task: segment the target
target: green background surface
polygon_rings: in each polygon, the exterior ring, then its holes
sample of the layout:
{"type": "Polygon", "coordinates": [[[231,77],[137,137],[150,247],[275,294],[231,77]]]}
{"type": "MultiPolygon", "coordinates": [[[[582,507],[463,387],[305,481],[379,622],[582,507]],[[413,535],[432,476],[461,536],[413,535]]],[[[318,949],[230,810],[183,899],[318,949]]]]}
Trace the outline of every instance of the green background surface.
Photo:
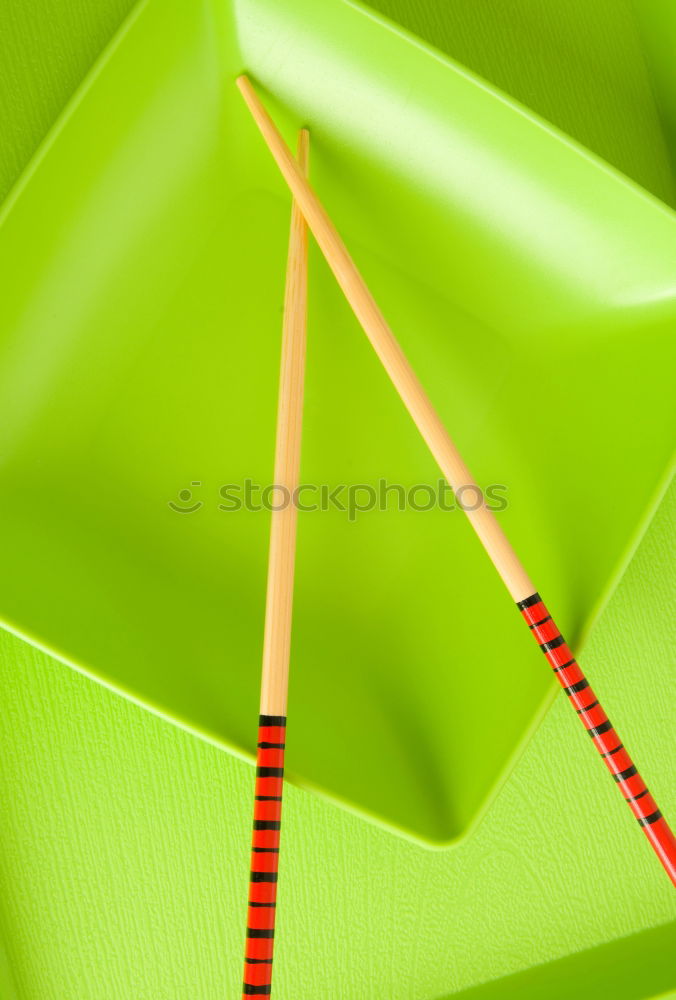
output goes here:
{"type": "MultiPolygon", "coordinates": [[[[249,765],[174,727],[67,669],[10,635],[1,635],[0,916],[5,955],[0,954],[0,982],[8,1000],[53,997],[90,1000],[237,996],[253,775],[249,765]]],[[[589,971],[604,961],[620,971],[621,938],[658,929],[637,947],[646,967],[617,981],[615,996],[645,997],[674,987],[676,980],[666,958],[666,924],[676,917],[672,892],[563,699],[558,698],[475,836],[451,851],[429,851],[381,830],[295,787],[287,790],[276,992],[281,998],[344,997],[438,998],[541,965],[491,995],[553,996],[569,974],[581,996],[600,994],[589,971]],[[616,940],[618,951],[584,953],[616,940]]],[[[670,665],[675,635],[669,612],[673,581],[673,522],[676,492],[667,496],[586,649],[584,665],[668,816],[676,805],[668,784],[670,735],[675,724],[670,665]]],[[[7,4],[0,11],[3,77],[12,83],[2,91],[1,189],[8,190],[51,121],[124,13],[124,4],[89,4],[7,4]]],[[[669,201],[668,115],[640,116],[636,128],[651,132],[634,150],[663,150],[657,157],[602,147],[603,129],[593,130],[595,115],[577,115],[579,137],[669,201]]],[[[525,100],[518,79],[535,78],[531,103],[563,127],[567,124],[545,73],[515,73],[519,60],[505,57],[501,84],[525,100]]],[[[418,31],[449,47],[428,9],[419,8],[418,31]]],[[[644,101],[646,84],[638,69],[630,75],[637,100],[644,101]]],[[[453,52],[479,70],[481,52],[453,52]]],[[[405,23],[417,8],[389,8],[405,23]]],[[[557,65],[558,49],[551,45],[545,67],[557,65]]]]}

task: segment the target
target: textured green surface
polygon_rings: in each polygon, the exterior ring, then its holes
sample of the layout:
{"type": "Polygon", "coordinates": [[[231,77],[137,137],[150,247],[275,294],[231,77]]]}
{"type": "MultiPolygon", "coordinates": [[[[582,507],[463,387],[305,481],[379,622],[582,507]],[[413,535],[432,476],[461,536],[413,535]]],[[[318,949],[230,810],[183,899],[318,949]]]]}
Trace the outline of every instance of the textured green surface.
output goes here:
{"type": "Polygon", "coordinates": [[[676,923],[673,922],[642,933],[633,938],[621,938],[597,948],[579,952],[558,961],[539,965],[503,980],[498,980],[472,988],[455,995],[458,1000],[503,1000],[507,997],[517,997],[521,1000],[569,1000],[572,994],[580,1000],[595,1000],[599,997],[612,997],[616,1000],[638,1000],[643,997],[657,995],[664,996],[663,990],[674,983],[674,965],[673,952],[676,941],[676,923]]]}
{"type": "MultiPolygon", "coordinates": [[[[378,830],[296,788],[289,788],[282,890],[286,925],[281,925],[276,979],[279,998],[369,998],[377,992],[394,1000],[437,1000],[484,980],[516,975],[475,997],[603,996],[603,986],[594,990],[600,962],[616,958],[611,983],[617,997],[639,999],[676,983],[664,941],[676,912],[661,872],[564,703],[558,700],[473,840],[451,851],[429,852],[378,830]],[[599,943],[615,940],[618,951],[594,950],[599,943]],[[317,961],[307,962],[309,946],[317,947],[317,961]],[[316,878],[309,886],[298,877],[303,872],[316,878]],[[588,792],[579,803],[579,784],[588,792]]],[[[13,639],[2,636],[0,675],[0,997],[4,1000],[155,1000],[238,995],[252,776],[248,766],[168,725],[13,639]]],[[[676,803],[669,782],[670,733],[674,730],[672,659],[675,634],[668,626],[673,578],[673,529],[676,501],[673,493],[661,509],[584,655],[584,663],[667,815],[673,819],[676,803]]],[[[24,127],[29,139],[18,154],[10,143],[0,146],[0,178],[11,178],[80,70],[94,58],[106,16],[118,17],[115,4],[97,4],[100,21],[90,30],[91,5],[54,5],[54,60],[32,59],[39,84],[7,103],[18,135],[24,127]]],[[[0,39],[24,73],[22,26],[40,21],[46,2],[2,8],[11,23],[0,39]]],[[[668,104],[670,77],[668,63],[661,64],[663,106],[668,104]]],[[[668,35],[653,25],[652,43],[663,49],[668,35]]]]}
{"type": "MultiPolygon", "coordinates": [[[[236,996],[240,975],[253,769],[246,763],[168,724],[4,633],[0,638],[0,745],[0,920],[21,1000],[187,1000],[216,1000],[236,996]]],[[[278,1000],[370,1000],[374,993],[392,1000],[435,1000],[479,982],[505,976],[676,920],[676,895],[561,694],[475,835],[459,847],[435,852],[412,844],[290,785],[285,805],[276,978],[278,1000]]],[[[676,813],[676,790],[669,776],[675,715],[671,662],[676,633],[671,612],[675,489],[660,510],[588,646],[584,665],[667,815],[676,813]]],[[[642,954],[655,954],[650,940],[625,941],[636,973],[620,997],[640,997],[642,954]]],[[[662,954],[658,988],[676,987],[670,955],[662,954]]],[[[567,995],[586,997],[583,982],[574,976],[567,995]]],[[[519,981],[500,996],[522,996],[519,981]]],[[[550,1000],[549,991],[524,994],[550,1000]]],[[[560,968],[586,969],[579,961],[560,968]]]]}
{"type": "Polygon", "coordinates": [[[0,179],[0,202],[15,181],[70,96],[133,4],[132,0],[33,0],[4,0],[0,5],[0,179]]]}

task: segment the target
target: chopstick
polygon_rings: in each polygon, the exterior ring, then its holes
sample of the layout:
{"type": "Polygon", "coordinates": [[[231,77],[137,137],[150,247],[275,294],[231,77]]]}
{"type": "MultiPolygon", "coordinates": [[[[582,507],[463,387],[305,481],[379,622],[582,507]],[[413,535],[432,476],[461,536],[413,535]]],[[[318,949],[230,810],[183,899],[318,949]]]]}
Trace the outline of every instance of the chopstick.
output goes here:
{"type": "MultiPolygon", "coordinates": [[[[285,490],[283,503],[276,504],[271,519],[257,759],[251,864],[243,990],[243,997],[270,995],[272,974],[282,799],[297,516],[295,497],[299,477],[306,339],[307,269],[308,234],[304,218],[294,200],[292,208],[286,278],[277,422],[274,483],[285,490]]],[[[303,177],[308,170],[309,133],[303,129],[298,135],[298,168],[303,177]]]]}
{"type": "MultiPolygon", "coordinates": [[[[672,881],[676,886],[676,839],[573,655],[492,512],[481,501],[477,509],[463,508],[475,531],[611,774],[672,881]]],[[[302,173],[247,77],[243,75],[236,82],[249,109],[336,279],[394,385],[452,489],[457,493],[460,487],[472,488],[478,501],[482,494],[387,323],[325,209],[302,173]]]]}

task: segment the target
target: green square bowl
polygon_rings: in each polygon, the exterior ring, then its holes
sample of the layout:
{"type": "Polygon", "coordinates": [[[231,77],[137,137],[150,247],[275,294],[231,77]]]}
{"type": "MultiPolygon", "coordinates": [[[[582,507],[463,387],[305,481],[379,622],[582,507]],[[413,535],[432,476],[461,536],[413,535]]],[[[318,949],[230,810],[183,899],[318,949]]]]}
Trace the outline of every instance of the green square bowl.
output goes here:
{"type": "MultiPolygon", "coordinates": [[[[577,650],[619,575],[664,484],[674,427],[668,390],[676,313],[676,221],[664,204],[504,94],[358,4],[334,0],[235,0],[231,3],[148,0],[139,6],[77,94],[5,208],[0,227],[0,268],[8,280],[0,305],[1,609],[3,625],[151,709],[239,754],[250,756],[255,738],[269,521],[266,510],[230,509],[223,488],[271,482],[289,196],[233,85],[243,68],[253,74],[290,142],[301,123],[311,128],[311,176],[407,353],[482,486],[507,499],[500,520],[577,650]]],[[[290,705],[288,777],[427,844],[448,844],[471,831],[551,700],[554,684],[460,511],[399,509],[395,492],[369,512],[332,509],[303,514],[300,521],[290,705]]],[[[302,479],[364,500],[383,483],[435,488],[439,474],[326,268],[315,251],[311,256],[308,365],[302,479]]]]}

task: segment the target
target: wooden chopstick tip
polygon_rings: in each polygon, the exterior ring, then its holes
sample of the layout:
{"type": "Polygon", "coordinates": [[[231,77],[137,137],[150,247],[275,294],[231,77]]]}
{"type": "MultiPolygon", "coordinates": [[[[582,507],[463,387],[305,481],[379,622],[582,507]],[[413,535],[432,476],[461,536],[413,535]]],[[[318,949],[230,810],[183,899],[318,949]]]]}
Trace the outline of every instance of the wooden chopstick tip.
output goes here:
{"type": "Polygon", "coordinates": [[[310,135],[309,131],[306,127],[302,127],[299,131],[297,145],[297,160],[303,173],[307,173],[309,153],[309,147],[310,135]]]}
{"type": "Polygon", "coordinates": [[[260,104],[260,100],[247,74],[243,73],[236,77],[235,82],[238,89],[245,102],[255,117],[254,111],[257,105],[260,104]]]}
{"type": "MultiPolygon", "coordinates": [[[[254,118],[258,117],[256,114],[257,106],[261,105],[260,99],[251,81],[245,72],[236,77],[235,82],[247,105],[254,114],[254,118]]],[[[306,166],[309,153],[309,146],[310,134],[307,126],[302,126],[298,132],[297,158],[301,167],[306,166]]]]}

